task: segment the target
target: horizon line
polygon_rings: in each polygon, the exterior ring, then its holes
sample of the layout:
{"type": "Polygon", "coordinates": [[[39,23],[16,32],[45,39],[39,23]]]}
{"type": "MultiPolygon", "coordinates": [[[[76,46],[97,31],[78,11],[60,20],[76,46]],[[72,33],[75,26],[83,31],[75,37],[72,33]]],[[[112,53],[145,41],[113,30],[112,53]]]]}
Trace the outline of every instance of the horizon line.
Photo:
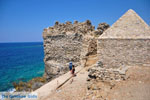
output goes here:
{"type": "Polygon", "coordinates": [[[42,41],[19,41],[21,42],[18,41],[16,42],[0,42],[1,43],[31,43],[40,42],[44,42],[42,41]]]}

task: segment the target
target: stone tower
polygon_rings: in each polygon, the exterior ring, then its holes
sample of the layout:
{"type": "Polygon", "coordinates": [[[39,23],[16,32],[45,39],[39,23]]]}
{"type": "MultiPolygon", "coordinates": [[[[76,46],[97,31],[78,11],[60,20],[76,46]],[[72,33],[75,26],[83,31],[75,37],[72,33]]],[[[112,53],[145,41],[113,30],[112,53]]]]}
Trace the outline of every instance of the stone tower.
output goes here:
{"type": "Polygon", "coordinates": [[[107,30],[98,38],[98,51],[99,61],[101,61],[105,67],[119,67],[125,65],[133,65],[146,66],[150,64],[150,30],[149,26],[145,23],[143,19],[138,16],[132,9],[129,10],[107,30]]]}

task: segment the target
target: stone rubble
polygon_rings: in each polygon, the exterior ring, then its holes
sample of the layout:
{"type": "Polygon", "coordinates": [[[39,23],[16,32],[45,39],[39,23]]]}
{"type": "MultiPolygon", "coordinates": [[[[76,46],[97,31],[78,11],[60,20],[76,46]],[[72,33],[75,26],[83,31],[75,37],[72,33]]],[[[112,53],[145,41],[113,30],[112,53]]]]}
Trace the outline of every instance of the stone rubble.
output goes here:
{"type": "Polygon", "coordinates": [[[130,66],[122,66],[118,68],[115,69],[111,68],[104,68],[103,64],[99,61],[88,70],[89,74],[88,73],[87,84],[87,94],[83,100],[92,100],[90,99],[94,98],[94,100],[108,100],[107,95],[108,95],[110,90],[114,88],[116,83],[120,81],[123,81],[128,79],[128,75],[127,77],[126,72],[130,66]]]}
{"type": "Polygon", "coordinates": [[[125,80],[127,79],[126,74],[126,70],[127,72],[128,67],[121,67],[116,69],[110,68],[102,68],[97,66],[95,67],[94,67],[88,70],[89,71],[89,75],[88,75],[90,79],[97,79],[103,81],[109,81],[114,80],[118,81],[125,80]]]}

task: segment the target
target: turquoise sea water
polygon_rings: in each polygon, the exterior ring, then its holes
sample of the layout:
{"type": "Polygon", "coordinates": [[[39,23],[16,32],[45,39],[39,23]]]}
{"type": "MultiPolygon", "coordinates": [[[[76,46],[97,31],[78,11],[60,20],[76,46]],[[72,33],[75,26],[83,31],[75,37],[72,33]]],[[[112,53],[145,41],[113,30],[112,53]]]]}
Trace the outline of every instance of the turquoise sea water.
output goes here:
{"type": "Polygon", "coordinates": [[[12,83],[12,82],[25,81],[31,80],[32,78],[42,76],[44,72],[44,64],[43,59],[44,55],[43,48],[43,43],[41,42],[31,42],[29,43],[0,43],[0,91],[5,91],[11,88],[13,88],[12,83]]]}

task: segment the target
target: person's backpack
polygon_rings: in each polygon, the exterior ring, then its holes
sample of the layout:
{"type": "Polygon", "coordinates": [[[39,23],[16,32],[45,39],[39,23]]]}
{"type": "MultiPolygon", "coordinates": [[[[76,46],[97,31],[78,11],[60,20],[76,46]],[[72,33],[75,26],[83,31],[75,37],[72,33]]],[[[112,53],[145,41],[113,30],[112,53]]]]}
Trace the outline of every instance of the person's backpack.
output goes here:
{"type": "Polygon", "coordinates": [[[69,70],[72,70],[72,62],[70,62],[69,65],[69,70]]]}

